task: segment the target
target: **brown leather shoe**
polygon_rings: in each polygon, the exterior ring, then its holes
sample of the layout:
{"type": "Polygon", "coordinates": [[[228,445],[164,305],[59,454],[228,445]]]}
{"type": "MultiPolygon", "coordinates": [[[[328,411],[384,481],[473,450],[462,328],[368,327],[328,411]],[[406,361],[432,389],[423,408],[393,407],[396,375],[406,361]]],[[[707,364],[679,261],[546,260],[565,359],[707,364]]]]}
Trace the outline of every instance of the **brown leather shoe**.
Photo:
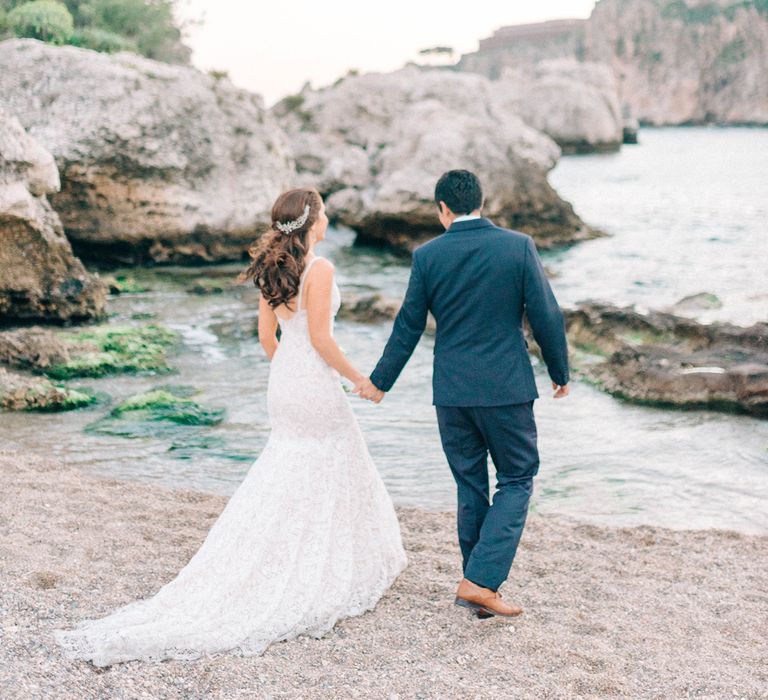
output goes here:
{"type": "Polygon", "coordinates": [[[501,600],[501,594],[490,589],[481,587],[466,579],[462,579],[457,590],[455,600],[456,605],[467,608],[476,612],[478,616],[482,613],[503,617],[516,617],[523,613],[522,608],[510,605],[501,600]]]}
{"type": "Polygon", "coordinates": [[[474,610],[471,614],[481,620],[491,619],[496,616],[483,610],[474,610]]]}

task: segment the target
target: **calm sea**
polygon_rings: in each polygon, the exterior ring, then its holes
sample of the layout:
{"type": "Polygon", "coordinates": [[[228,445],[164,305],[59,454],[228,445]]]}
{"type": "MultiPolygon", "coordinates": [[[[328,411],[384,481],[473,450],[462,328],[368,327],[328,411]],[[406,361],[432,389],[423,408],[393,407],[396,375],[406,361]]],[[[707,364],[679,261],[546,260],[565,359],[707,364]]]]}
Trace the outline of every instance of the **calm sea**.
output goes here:
{"type": "MultiPolygon", "coordinates": [[[[724,319],[743,324],[768,319],[768,129],[644,129],[639,146],[627,146],[619,154],[565,157],[551,175],[551,182],[588,222],[611,235],[545,256],[556,295],[564,305],[590,299],[661,309],[690,294],[709,291],[720,298],[723,307],[698,314],[702,320],[724,319]]],[[[538,368],[541,399],[535,403],[542,461],[532,508],[599,523],[630,525],[645,523],[684,528],[724,528],[768,534],[768,422],[747,417],[703,411],[683,412],[634,406],[611,398],[586,385],[576,383],[568,400],[553,402],[543,369],[538,368]]],[[[170,436],[127,439],[86,433],[82,429],[108,411],[107,406],[62,414],[2,414],[0,442],[58,455],[68,462],[100,474],[231,494],[264,444],[268,433],[265,398],[268,365],[253,333],[257,297],[251,289],[206,297],[186,292],[193,278],[235,274],[240,266],[128,270],[152,290],[110,299],[111,322],[130,322],[136,312],[149,313],[182,333],[185,348],[174,361],[179,373],[168,377],[123,377],[80,381],[108,393],[114,401],[165,382],[197,386],[201,402],[227,408],[227,419],[219,427],[182,429],[170,436]]],[[[431,399],[432,339],[425,336],[393,391],[379,407],[352,399],[372,453],[396,503],[451,510],[455,499],[453,482],[441,451],[431,399]]],[[[408,278],[408,262],[394,255],[353,246],[351,231],[332,230],[322,252],[335,261],[342,289],[402,295],[408,278]]],[[[371,326],[342,322],[336,325],[339,342],[361,369],[372,369],[388,336],[389,324],[371,326]]]]}

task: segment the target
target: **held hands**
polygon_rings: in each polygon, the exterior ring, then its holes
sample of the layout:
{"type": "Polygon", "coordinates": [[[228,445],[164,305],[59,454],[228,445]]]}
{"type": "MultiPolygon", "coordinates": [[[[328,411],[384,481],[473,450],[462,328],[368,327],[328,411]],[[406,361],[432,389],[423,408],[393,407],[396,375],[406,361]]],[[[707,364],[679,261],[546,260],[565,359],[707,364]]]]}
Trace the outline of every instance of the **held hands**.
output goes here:
{"type": "Polygon", "coordinates": [[[569,395],[570,389],[568,384],[564,385],[558,385],[554,382],[552,382],[552,387],[555,391],[553,398],[558,399],[564,398],[569,395]]]}
{"type": "Polygon", "coordinates": [[[358,394],[361,398],[372,401],[377,404],[381,402],[385,395],[385,393],[376,387],[368,377],[362,377],[356,382],[352,392],[358,394]]]}
{"type": "MultiPolygon", "coordinates": [[[[361,398],[372,401],[377,404],[380,403],[387,393],[378,389],[368,377],[362,377],[356,381],[352,393],[358,394],[361,398]]],[[[570,388],[568,384],[561,386],[552,381],[552,387],[555,392],[553,396],[554,399],[561,399],[567,397],[570,392],[570,388]]]]}

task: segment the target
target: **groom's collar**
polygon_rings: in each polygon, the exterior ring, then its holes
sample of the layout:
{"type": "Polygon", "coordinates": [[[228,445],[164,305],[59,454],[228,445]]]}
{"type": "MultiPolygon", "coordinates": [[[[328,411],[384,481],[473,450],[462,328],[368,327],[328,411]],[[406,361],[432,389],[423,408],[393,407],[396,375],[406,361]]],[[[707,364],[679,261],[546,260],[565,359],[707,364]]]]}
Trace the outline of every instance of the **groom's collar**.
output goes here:
{"type": "Polygon", "coordinates": [[[467,219],[459,221],[454,221],[448,229],[446,229],[445,233],[461,232],[489,227],[493,227],[494,225],[488,218],[484,217],[477,217],[479,218],[467,219]]]}

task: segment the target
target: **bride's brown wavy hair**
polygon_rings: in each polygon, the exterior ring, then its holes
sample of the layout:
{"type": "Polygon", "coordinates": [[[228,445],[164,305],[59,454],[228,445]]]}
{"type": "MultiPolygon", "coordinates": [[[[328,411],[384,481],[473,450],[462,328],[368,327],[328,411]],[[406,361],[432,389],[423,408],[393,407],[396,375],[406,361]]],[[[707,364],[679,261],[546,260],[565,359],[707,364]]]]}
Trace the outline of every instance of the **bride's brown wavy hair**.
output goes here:
{"type": "Polygon", "coordinates": [[[253,277],[254,283],[272,308],[285,304],[288,308],[292,308],[290,302],[298,293],[300,279],[305,267],[305,258],[309,248],[308,235],[309,230],[317,219],[322,205],[321,196],[315,188],[299,188],[284,192],[276,199],[271,211],[271,228],[249,247],[248,253],[252,259],[247,269],[240,273],[237,281],[244,282],[253,277]],[[301,217],[307,204],[309,208],[309,213],[304,225],[286,234],[276,228],[276,224],[289,222],[301,217]]]}

